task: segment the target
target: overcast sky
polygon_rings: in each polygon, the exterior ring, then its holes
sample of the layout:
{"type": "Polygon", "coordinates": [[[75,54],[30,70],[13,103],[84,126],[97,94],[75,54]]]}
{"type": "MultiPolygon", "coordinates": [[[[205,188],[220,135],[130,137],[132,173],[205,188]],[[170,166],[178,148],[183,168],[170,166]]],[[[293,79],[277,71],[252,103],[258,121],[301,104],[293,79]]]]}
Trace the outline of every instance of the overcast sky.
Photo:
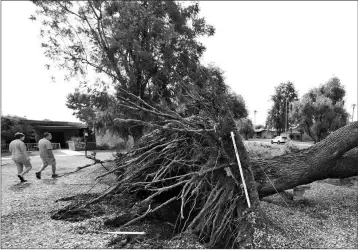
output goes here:
{"type": "MultiPolygon", "coordinates": [[[[250,113],[249,118],[253,119],[253,111],[257,109],[256,124],[264,124],[267,112],[271,105],[270,97],[274,92],[274,87],[283,82],[292,81],[301,96],[311,88],[327,81],[334,76],[338,77],[346,89],[346,109],[352,114],[352,104],[357,102],[357,1],[343,2],[339,1],[315,2],[308,1],[250,2],[237,1],[223,2],[200,2],[202,16],[217,29],[214,37],[201,39],[207,48],[201,63],[206,64],[212,62],[224,70],[227,84],[237,93],[244,97],[250,113]]],[[[47,62],[40,47],[39,24],[28,19],[35,9],[31,2],[3,1],[1,10],[2,26],[2,93],[2,114],[10,114],[25,116],[29,119],[46,119],[68,121],[77,121],[65,104],[67,94],[73,91],[77,84],[74,80],[70,83],[62,81],[63,77],[61,72],[47,71],[44,66],[47,62]],[[51,74],[57,77],[56,84],[50,81],[51,74]]],[[[357,120],[357,111],[353,119],[357,120]]]]}

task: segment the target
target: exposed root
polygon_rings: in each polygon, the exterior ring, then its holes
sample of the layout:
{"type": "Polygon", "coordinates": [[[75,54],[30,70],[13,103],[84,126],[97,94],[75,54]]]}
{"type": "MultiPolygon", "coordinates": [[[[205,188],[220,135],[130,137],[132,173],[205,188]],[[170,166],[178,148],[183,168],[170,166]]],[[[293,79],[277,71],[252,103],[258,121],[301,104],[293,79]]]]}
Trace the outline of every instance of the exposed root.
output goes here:
{"type": "MultiPolygon", "coordinates": [[[[237,174],[238,169],[235,158],[228,157],[234,152],[232,146],[228,149],[223,141],[224,136],[218,131],[219,125],[215,125],[217,133],[211,129],[207,129],[198,134],[199,128],[214,127],[212,121],[194,116],[186,119],[186,129],[183,129],[184,123],[180,125],[181,129],[169,130],[159,128],[154,130],[149,134],[138,141],[134,148],[116,160],[116,167],[98,177],[102,177],[112,173],[117,173],[118,179],[115,186],[87,204],[93,204],[104,197],[113,193],[128,194],[136,195],[140,201],[134,205],[143,207],[138,214],[133,212],[128,221],[123,221],[123,227],[133,224],[163,209],[174,209],[170,204],[180,202],[180,206],[176,210],[178,215],[176,226],[177,230],[194,232],[211,246],[215,246],[219,242],[229,242],[230,247],[237,246],[237,239],[243,237],[241,226],[235,222],[241,221],[247,206],[237,174]]],[[[178,126],[178,122],[166,123],[167,128],[178,126]]],[[[222,133],[227,133],[227,139],[231,141],[229,131],[225,129],[222,133]]],[[[140,211],[133,207],[132,211],[140,211]]],[[[221,122],[227,124],[227,120],[221,122]]]]}
{"type": "MultiPolygon", "coordinates": [[[[207,93],[184,92],[188,102],[186,106],[192,109],[192,115],[185,117],[168,108],[154,107],[137,97],[129,94],[124,89],[120,89],[129,99],[119,96],[120,105],[157,117],[150,122],[131,119],[115,119],[116,122],[136,124],[150,128],[151,132],[142,137],[131,150],[117,157],[115,166],[109,171],[96,178],[101,178],[112,173],[118,176],[116,184],[100,196],[88,202],[84,207],[88,206],[111,194],[134,195],[139,201],[129,209],[131,215],[126,217],[127,221],[121,226],[128,226],[165,209],[172,210],[177,214],[176,223],[176,230],[193,232],[212,247],[225,242],[225,247],[238,247],[245,237],[245,242],[252,242],[252,235],[245,232],[247,228],[255,232],[254,223],[248,216],[253,213],[259,213],[258,206],[259,200],[247,153],[241,140],[234,121],[224,100],[227,90],[225,86],[213,86],[214,95],[201,96],[207,93]],[[230,134],[233,131],[237,139],[237,146],[253,206],[249,211],[241,188],[242,184],[233,146],[230,134]],[[245,221],[245,227],[240,223],[245,221]]],[[[187,85],[182,88],[187,89],[187,85]]]]}

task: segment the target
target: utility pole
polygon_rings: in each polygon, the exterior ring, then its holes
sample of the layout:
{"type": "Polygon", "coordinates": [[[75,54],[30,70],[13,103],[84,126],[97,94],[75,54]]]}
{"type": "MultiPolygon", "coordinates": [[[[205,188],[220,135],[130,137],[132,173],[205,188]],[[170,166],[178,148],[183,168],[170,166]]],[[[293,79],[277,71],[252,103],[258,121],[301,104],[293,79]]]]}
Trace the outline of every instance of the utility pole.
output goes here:
{"type": "Polygon", "coordinates": [[[287,108],[288,103],[287,105],[288,101],[286,97],[286,107],[285,122],[285,133],[287,138],[287,124],[288,118],[287,115],[288,117],[287,108]]]}
{"type": "MultiPolygon", "coordinates": [[[[352,116],[352,123],[354,120],[354,111],[356,104],[352,104],[353,109],[352,116]]],[[[357,118],[358,120],[358,117],[357,118]]]]}

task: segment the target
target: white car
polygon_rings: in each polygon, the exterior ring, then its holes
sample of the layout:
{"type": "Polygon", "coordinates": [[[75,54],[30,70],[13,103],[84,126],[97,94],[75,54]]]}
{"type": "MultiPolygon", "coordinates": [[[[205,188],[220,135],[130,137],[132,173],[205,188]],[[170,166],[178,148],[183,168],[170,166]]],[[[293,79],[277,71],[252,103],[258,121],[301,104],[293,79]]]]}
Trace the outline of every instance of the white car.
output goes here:
{"type": "Polygon", "coordinates": [[[276,143],[278,144],[285,143],[288,141],[287,137],[283,136],[277,136],[271,140],[271,144],[276,143]]]}

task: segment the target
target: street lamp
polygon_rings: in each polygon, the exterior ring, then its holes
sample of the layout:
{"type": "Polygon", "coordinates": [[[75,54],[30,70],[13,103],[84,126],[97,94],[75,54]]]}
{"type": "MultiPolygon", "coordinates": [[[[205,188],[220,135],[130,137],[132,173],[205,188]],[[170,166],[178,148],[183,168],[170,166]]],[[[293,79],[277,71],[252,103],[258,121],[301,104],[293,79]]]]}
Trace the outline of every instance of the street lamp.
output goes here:
{"type": "Polygon", "coordinates": [[[256,116],[257,110],[254,110],[254,127],[255,129],[256,121],[256,116]]]}
{"type": "Polygon", "coordinates": [[[85,155],[87,158],[87,144],[88,134],[86,131],[84,134],[85,149],[85,155]]]}
{"type": "MultiPolygon", "coordinates": [[[[354,111],[356,104],[352,104],[353,109],[352,116],[352,123],[354,119],[353,120],[354,116],[354,111]]],[[[357,118],[358,120],[358,117],[357,118]]]]}
{"type": "Polygon", "coordinates": [[[285,133],[287,138],[287,131],[288,117],[288,112],[287,111],[288,101],[286,97],[286,107],[285,122],[285,133]]]}

